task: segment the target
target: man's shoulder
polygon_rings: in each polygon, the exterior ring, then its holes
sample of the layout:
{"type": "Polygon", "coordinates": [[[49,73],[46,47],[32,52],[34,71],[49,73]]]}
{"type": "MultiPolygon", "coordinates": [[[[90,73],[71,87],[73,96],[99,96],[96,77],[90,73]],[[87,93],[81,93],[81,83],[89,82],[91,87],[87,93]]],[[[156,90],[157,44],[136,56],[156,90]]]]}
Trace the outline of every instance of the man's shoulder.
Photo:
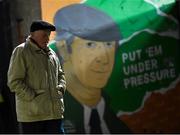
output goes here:
{"type": "Polygon", "coordinates": [[[25,42],[24,42],[20,44],[15,47],[16,48],[24,48],[25,44],[25,42]]]}
{"type": "Polygon", "coordinates": [[[18,51],[19,52],[23,51],[25,46],[25,43],[22,43],[18,45],[14,48],[14,52],[18,51]]]}

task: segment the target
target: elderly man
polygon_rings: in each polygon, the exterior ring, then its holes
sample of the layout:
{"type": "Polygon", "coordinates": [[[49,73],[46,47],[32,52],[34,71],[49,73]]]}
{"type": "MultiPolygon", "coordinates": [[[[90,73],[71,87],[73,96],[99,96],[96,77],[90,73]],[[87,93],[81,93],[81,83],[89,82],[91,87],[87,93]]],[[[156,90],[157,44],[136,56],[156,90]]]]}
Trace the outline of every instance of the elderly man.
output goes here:
{"type": "Polygon", "coordinates": [[[15,92],[16,98],[16,106],[17,118],[21,125],[23,133],[63,133],[62,121],[63,117],[64,109],[63,97],[66,87],[66,83],[64,73],[61,68],[60,63],[56,55],[52,50],[47,47],[48,42],[51,31],[55,31],[55,27],[47,22],[40,20],[32,22],[30,29],[31,34],[26,40],[26,42],[19,45],[15,48],[12,54],[8,72],[8,85],[11,91],[15,92]]]}

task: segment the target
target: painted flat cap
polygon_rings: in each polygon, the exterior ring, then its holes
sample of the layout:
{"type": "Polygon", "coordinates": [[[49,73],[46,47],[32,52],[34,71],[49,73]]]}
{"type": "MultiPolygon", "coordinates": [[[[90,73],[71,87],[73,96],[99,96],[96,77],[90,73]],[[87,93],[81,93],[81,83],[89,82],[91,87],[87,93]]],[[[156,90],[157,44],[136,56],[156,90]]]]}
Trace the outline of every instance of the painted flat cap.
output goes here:
{"type": "Polygon", "coordinates": [[[65,7],[58,10],[55,15],[54,20],[54,26],[55,24],[57,34],[56,35],[56,40],[60,40],[63,35],[64,34],[69,33],[84,39],[98,41],[117,41],[121,39],[120,29],[118,27],[114,20],[109,16],[103,12],[99,10],[84,4],[72,4],[70,5],[65,7]]]}
{"type": "Polygon", "coordinates": [[[37,21],[33,21],[30,27],[30,32],[33,32],[39,30],[46,30],[55,31],[56,30],[55,26],[47,22],[40,20],[35,20],[37,21]]]}

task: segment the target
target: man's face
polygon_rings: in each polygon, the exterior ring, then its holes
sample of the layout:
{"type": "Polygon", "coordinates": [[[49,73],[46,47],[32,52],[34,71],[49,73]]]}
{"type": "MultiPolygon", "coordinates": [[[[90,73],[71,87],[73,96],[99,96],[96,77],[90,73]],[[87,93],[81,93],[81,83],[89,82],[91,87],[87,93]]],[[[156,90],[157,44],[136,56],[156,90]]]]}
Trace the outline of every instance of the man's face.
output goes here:
{"type": "Polygon", "coordinates": [[[115,48],[115,42],[99,42],[81,39],[76,37],[72,44],[72,53],[70,57],[75,74],[77,77],[81,82],[81,83],[87,87],[101,88],[104,87],[107,82],[110,75],[111,74],[114,62],[115,48]]]}
{"type": "Polygon", "coordinates": [[[38,44],[41,48],[46,48],[49,41],[49,37],[51,32],[48,30],[40,30],[33,32],[33,38],[38,44]]]}

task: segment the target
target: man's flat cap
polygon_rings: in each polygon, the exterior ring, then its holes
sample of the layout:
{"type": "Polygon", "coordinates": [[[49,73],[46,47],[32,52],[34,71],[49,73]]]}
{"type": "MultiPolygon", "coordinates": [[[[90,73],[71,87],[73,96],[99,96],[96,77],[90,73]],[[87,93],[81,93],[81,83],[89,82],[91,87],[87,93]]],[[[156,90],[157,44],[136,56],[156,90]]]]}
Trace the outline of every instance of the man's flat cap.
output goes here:
{"type": "Polygon", "coordinates": [[[55,31],[56,30],[55,26],[47,22],[40,20],[35,20],[37,21],[33,21],[30,27],[30,32],[33,32],[39,30],[46,30],[55,31]]]}

